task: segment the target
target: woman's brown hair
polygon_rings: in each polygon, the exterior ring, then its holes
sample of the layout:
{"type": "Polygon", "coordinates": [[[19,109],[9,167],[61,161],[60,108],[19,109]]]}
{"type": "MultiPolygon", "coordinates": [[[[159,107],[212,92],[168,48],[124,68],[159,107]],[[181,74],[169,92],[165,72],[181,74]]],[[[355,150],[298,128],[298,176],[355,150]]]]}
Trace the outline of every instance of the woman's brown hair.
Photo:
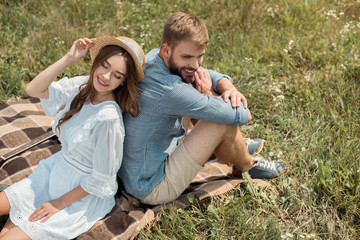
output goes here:
{"type": "Polygon", "coordinates": [[[113,45],[109,45],[102,48],[99,53],[94,60],[89,74],[89,80],[83,84],[79,88],[79,92],[74,98],[71,103],[70,108],[61,119],[60,119],[56,128],[60,131],[60,127],[65,121],[69,120],[72,116],[80,111],[86,101],[88,100],[92,101],[96,94],[95,89],[93,85],[93,79],[94,71],[110,57],[119,53],[123,56],[126,64],[126,75],[124,85],[120,86],[112,91],[116,102],[119,105],[123,112],[131,114],[134,117],[138,116],[140,109],[139,102],[139,77],[137,74],[133,60],[129,54],[122,48],[118,46],[113,45]]]}

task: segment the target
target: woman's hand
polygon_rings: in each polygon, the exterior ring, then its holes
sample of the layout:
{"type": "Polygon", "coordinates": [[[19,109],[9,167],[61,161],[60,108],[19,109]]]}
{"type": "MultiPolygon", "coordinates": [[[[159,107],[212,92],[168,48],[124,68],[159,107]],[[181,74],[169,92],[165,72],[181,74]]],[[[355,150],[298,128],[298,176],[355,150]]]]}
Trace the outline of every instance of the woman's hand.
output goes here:
{"type": "Polygon", "coordinates": [[[94,39],[82,38],[77,40],[73,43],[73,44],[71,48],[67,54],[68,57],[72,58],[76,61],[78,61],[84,57],[87,53],[90,48],[94,45],[94,39]]]}
{"type": "Polygon", "coordinates": [[[57,199],[56,199],[44,203],[30,215],[29,220],[30,222],[34,222],[39,220],[42,219],[40,223],[44,223],[46,221],[52,216],[58,212],[62,209],[63,209],[61,202],[57,199]]]}

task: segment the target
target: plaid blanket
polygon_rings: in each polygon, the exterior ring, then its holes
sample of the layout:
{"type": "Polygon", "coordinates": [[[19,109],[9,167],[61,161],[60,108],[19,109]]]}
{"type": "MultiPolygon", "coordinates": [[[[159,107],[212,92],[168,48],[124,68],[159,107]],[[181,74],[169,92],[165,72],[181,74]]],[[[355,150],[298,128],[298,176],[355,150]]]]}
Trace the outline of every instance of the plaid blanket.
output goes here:
{"type": "MultiPolygon", "coordinates": [[[[213,197],[225,194],[231,191],[238,189],[243,180],[231,178],[231,166],[221,163],[214,159],[206,163],[204,168],[200,171],[191,184],[179,198],[173,202],[165,205],[152,206],[141,204],[138,200],[131,197],[120,189],[116,197],[116,205],[109,214],[99,221],[87,232],[76,238],[79,239],[132,239],[136,237],[140,230],[146,226],[153,224],[156,220],[159,212],[170,207],[178,207],[185,208],[191,204],[188,198],[196,198],[199,202],[206,201],[210,202],[213,197]]],[[[7,103],[0,105],[0,156],[37,137],[43,134],[50,129],[52,118],[45,115],[38,99],[34,98],[27,98],[29,99],[7,101],[7,103]]],[[[7,160],[0,169],[0,184],[10,185],[26,177],[35,170],[39,161],[50,156],[60,150],[61,146],[55,137],[7,160]]],[[[253,180],[261,185],[275,190],[269,183],[261,180],[253,180]]]]}

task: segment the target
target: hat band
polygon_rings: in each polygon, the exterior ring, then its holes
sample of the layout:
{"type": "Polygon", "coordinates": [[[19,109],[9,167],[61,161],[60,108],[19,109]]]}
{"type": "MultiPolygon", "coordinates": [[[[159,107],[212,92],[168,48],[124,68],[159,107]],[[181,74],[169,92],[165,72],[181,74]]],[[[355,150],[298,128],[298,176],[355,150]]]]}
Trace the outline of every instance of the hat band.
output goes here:
{"type": "Polygon", "coordinates": [[[136,48],[135,48],[129,43],[123,40],[120,40],[123,42],[134,52],[139,61],[141,65],[143,65],[142,58],[136,48]]]}

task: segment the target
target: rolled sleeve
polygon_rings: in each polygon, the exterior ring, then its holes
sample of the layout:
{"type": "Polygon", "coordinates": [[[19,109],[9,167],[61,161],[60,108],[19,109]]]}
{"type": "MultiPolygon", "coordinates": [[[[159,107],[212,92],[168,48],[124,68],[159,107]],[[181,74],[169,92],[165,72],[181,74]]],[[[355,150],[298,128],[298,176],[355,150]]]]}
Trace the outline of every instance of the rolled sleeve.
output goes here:
{"type": "Polygon", "coordinates": [[[121,128],[120,119],[110,119],[103,122],[95,129],[93,134],[96,134],[96,140],[93,157],[93,168],[91,174],[85,177],[80,184],[84,190],[91,194],[95,195],[101,198],[108,198],[114,196],[117,190],[118,184],[117,186],[116,177],[117,173],[121,165],[123,154],[123,147],[124,133],[121,128]]]}
{"type": "Polygon", "coordinates": [[[235,108],[233,108],[230,101],[226,103],[221,97],[213,97],[203,94],[202,94],[195,89],[188,85],[183,83],[180,83],[173,87],[171,91],[164,92],[163,99],[161,102],[161,108],[164,112],[164,116],[168,115],[177,116],[184,116],[221,124],[234,125],[238,125],[242,126],[248,122],[248,111],[242,106],[235,108]]]}
{"type": "Polygon", "coordinates": [[[241,126],[245,125],[248,121],[249,115],[248,116],[248,112],[244,107],[242,103],[241,102],[241,106],[236,108],[236,120],[234,124],[233,125],[237,126],[241,126]]]}

